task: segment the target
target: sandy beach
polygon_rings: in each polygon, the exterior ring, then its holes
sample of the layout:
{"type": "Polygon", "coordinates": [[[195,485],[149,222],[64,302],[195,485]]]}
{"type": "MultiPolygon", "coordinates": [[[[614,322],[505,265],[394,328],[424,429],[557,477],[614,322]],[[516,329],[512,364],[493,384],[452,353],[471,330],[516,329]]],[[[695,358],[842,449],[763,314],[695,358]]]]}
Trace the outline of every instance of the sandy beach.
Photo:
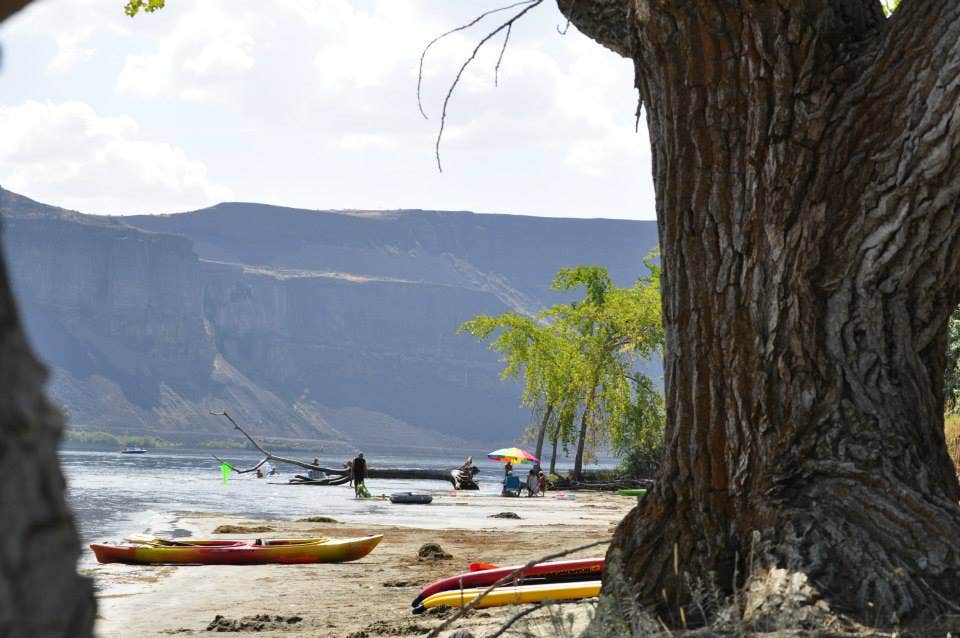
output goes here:
{"type": "MultiPolygon", "coordinates": [[[[444,620],[437,614],[412,615],[410,602],[422,586],[438,578],[466,571],[472,561],[512,565],[609,537],[617,523],[635,503],[634,499],[607,493],[578,492],[572,501],[548,497],[511,499],[462,493],[456,496],[437,496],[431,505],[392,505],[414,509],[423,526],[384,526],[375,524],[297,522],[301,517],[325,515],[321,512],[292,513],[289,520],[256,521],[212,514],[185,517],[177,521],[182,534],[215,538],[344,537],[384,534],[384,540],[371,554],[356,562],[337,564],[236,566],[135,566],[118,564],[98,565],[85,569],[97,581],[99,610],[96,631],[99,638],[120,638],[180,635],[209,635],[208,627],[220,615],[219,632],[246,618],[248,627],[237,633],[255,632],[258,636],[358,638],[423,635],[444,620]],[[426,543],[438,543],[452,558],[445,560],[418,560],[418,549],[426,543]],[[273,532],[213,534],[220,525],[267,526],[273,532]],[[520,519],[491,518],[499,512],[515,512],[520,519]]],[[[449,628],[469,627],[477,637],[490,634],[518,610],[515,606],[475,611],[449,628]]],[[[542,610],[530,616],[530,623],[514,625],[542,636],[558,635],[549,616],[557,617],[557,610],[542,610]]],[[[563,615],[573,614],[574,622],[582,626],[589,612],[588,605],[562,605],[563,615]]],[[[579,557],[603,555],[604,546],[573,555],[579,557]]]]}

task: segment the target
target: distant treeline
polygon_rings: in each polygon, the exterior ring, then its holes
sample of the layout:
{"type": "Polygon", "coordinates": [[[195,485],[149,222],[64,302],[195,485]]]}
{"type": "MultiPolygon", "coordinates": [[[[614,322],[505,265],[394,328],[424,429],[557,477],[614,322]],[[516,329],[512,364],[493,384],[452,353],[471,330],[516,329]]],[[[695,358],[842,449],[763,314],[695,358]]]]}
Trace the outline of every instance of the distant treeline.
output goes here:
{"type": "MultiPolygon", "coordinates": [[[[147,449],[167,449],[176,448],[234,450],[254,450],[248,441],[233,439],[216,439],[197,441],[186,443],[168,440],[148,435],[125,435],[99,431],[69,429],[64,432],[64,442],[72,447],[85,447],[103,449],[111,449],[128,447],[139,447],[147,449]]],[[[312,441],[267,440],[263,442],[275,450],[317,453],[324,452],[325,448],[321,443],[312,441]]]]}
{"type": "Polygon", "coordinates": [[[151,436],[137,435],[117,435],[106,432],[79,430],[67,430],[64,434],[64,442],[78,446],[102,448],[106,447],[121,448],[129,446],[154,449],[161,448],[179,448],[181,444],[151,436]]]}

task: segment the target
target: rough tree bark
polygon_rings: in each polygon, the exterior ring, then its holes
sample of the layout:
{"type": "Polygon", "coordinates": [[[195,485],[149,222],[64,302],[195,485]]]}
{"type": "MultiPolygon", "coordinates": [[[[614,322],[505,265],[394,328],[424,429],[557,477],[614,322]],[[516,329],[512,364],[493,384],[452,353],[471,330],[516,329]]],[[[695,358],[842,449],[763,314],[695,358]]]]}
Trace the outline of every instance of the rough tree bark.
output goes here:
{"type": "Polygon", "coordinates": [[[23,331],[9,285],[3,256],[0,251],[0,410],[0,469],[4,478],[0,483],[0,510],[4,523],[0,552],[0,635],[14,637],[83,637],[92,635],[95,610],[92,583],[75,572],[80,548],[71,513],[64,499],[64,479],[61,473],[56,450],[63,426],[63,416],[45,398],[43,388],[48,373],[31,352],[23,331]]]}
{"type": "MultiPolygon", "coordinates": [[[[637,85],[650,132],[663,272],[667,405],[666,458],[655,488],[619,527],[608,558],[645,605],[676,599],[680,585],[674,574],[674,551],[682,572],[715,573],[721,586],[748,572],[745,617],[757,627],[790,620],[815,625],[819,615],[841,613],[867,623],[892,623],[960,611],[960,487],[944,443],[942,385],[947,318],[955,304],[960,273],[960,4],[954,0],[904,0],[892,19],[884,19],[878,0],[731,1],[723,0],[558,0],[579,30],[635,63],[637,85]],[[788,609],[790,600],[804,602],[804,610],[788,609]]],[[[609,579],[604,590],[609,598],[616,588],[609,579]]]]}
{"type": "MultiPolygon", "coordinates": [[[[43,391],[47,373],[33,354],[24,335],[6,271],[5,262],[0,245],[0,469],[4,478],[0,483],[0,514],[4,521],[4,531],[0,545],[0,635],[15,638],[82,638],[92,635],[96,608],[91,581],[76,574],[79,544],[73,520],[64,498],[64,482],[56,452],[63,425],[63,416],[47,400],[43,391]]],[[[0,22],[28,4],[30,0],[0,0],[0,22]]]]}

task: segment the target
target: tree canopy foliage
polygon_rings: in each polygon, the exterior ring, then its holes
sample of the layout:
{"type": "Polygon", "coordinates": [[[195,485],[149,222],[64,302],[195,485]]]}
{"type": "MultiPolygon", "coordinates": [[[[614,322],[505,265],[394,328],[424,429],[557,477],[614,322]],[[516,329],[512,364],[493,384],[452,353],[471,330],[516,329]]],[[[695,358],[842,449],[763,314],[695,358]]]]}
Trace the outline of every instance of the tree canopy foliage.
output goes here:
{"type": "Polygon", "coordinates": [[[540,425],[537,455],[541,454],[544,432],[550,427],[550,441],[577,445],[574,475],[579,476],[584,461],[599,447],[609,445],[622,457],[628,457],[635,442],[648,447],[661,434],[663,419],[663,400],[656,383],[634,369],[639,361],[662,351],[663,343],[659,289],[660,269],[650,257],[645,262],[650,273],[628,288],[615,286],[605,268],[594,265],[560,269],[550,287],[557,292],[582,291],[583,297],[568,303],[557,303],[532,317],[510,312],[498,316],[480,315],[460,326],[458,333],[470,333],[502,355],[502,378],[523,379],[522,404],[543,411],[544,417],[540,425]],[[573,426],[579,417],[579,431],[573,426]]]}
{"type": "Polygon", "coordinates": [[[165,7],[165,0],[128,0],[124,8],[124,11],[128,16],[133,17],[136,15],[142,10],[148,13],[151,13],[165,7]]]}

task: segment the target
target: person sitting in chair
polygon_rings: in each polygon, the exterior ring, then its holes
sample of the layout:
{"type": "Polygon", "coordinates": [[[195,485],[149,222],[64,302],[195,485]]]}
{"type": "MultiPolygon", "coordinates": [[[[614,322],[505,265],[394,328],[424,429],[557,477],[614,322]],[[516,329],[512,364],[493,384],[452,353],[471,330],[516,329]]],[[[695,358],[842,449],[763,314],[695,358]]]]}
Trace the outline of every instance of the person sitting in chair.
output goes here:
{"type": "Polygon", "coordinates": [[[519,477],[511,473],[506,475],[503,480],[503,486],[501,494],[503,496],[519,496],[521,488],[521,485],[519,477]]]}
{"type": "Polygon", "coordinates": [[[527,476],[526,484],[528,496],[536,496],[539,491],[539,479],[536,468],[531,468],[527,476]]]}

